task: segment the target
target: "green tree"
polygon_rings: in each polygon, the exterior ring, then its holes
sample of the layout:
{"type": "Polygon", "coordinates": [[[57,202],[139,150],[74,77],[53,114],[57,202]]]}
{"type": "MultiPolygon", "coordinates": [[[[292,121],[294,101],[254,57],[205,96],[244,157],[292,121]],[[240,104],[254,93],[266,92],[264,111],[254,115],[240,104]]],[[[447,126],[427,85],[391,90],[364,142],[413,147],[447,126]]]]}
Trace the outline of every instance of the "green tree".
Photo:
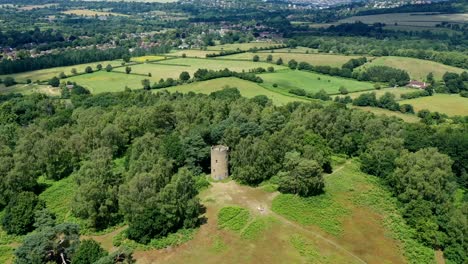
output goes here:
{"type": "Polygon", "coordinates": [[[72,261],[73,264],[87,264],[94,263],[104,257],[107,256],[107,252],[94,240],[90,239],[91,240],[85,240],[81,241],[79,246],[73,256],[72,261]]]}
{"type": "Polygon", "coordinates": [[[62,79],[63,79],[67,78],[67,77],[64,72],[62,72],[59,74],[59,78],[62,79]]]}
{"type": "Polygon", "coordinates": [[[385,179],[392,173],[395,167],[395,159],[399,157],[404,148],[403,145],[403,140],[398,138],[391,137],[389,138],[384,138],[376,140],[370,143],[366,149],[366,151],[362,153],[360,157],[361,161],[361,170],[369,174],[384,178],[385,179]]]}
{"type": "Polygon", "coordinates": [[[33,230],[34,219],[34,215],[38,205],[39,201],[37,197],[34,193],[30,192],[21,192],[13,197],[8,204],[5,209],[5,213],[2,219],[2,224],[3,228],[8,234],[23,235],[33,230]]]}
{"type": "Polygon", "coordinates": [[[108,64],[105,69],[107,72],[111,72],[113,69],[112,65],[108,64]]]}
{"type": "Polygon", "coordinates": [[[96,67],[98,71],[102,70],[103,67],[102,64],[98,64],[96,67]]]}
{"type": "Polygon", "coordinates": [[[89,73],[88,74],[93,72],[93,68],[92,70],[91,66],[87,66],[85,69],[85,73],[89,73]]]}
{"type": "Polygon", "coordinates": [[[130,74],[132,70],[132,68],[128,66],[125,68],[125,70],[126,74],[130,74]]]}
{"type": "Polygon", "coordinates": [[[126,63],[130,62],[131,58],[131,56],[127,54],[125,54],[122,58],[125,63],[126,63]]]}
{"type": "Polygon", "coordinates": [[[309,196],[323,193],[324,183],[321,166],[315,161],[302,158],[298,152],[288,152],[285,156],[283,170],[278,173],[279,183],[279,192],[297,194],[301,196],[309,196]]]}
{"type": "Polygon", "coordinates": [[[15,85],[16,83],[15,79],[12,77],[8,76],[3,80],[3,85],[4,83],[5,87],[9,87],[15,85]]]}
{"type": "Polygon", "coordinates": [[[121,182],[121,177],[114,174],[113,169],[112,154],[112,150],[108,148],[99,148],[92,152],[89,160],[84,162],[76,176],[76,180],[78,187],[72,205],[72,212],[78,217],[88,219],[91,226],[98,229],[102,229],[114,224],[120,220],[120,215],[118,209],[118,187],[121,182]]]}
{"type": "Polygon", "coordinates": [[[53,77],[53,78],[49,80],[48,84],[52,86],[53,87],[58,87],[60,85],[60,81],[59,78],[55,77],[53,77]]]}
{"type": "Polygon", "coordinates": [[[152,89],[151,88],[151,84],[149,79],[145,79],[141,81],[143,88],[143,89],[148,90],[152,89]]]}
{"type": "Polygon", "coordinates": [[[254,55],[252,60],[254,61],[252,62],[258,62],[260,59],[258,55],[254,55]]]}
{"type": "Polygon", "coordinates": [[[54,263],[63,263],[70,260],[79,245],[79,226],[75,224],[64,223],[53,227],[44,228],[38,232],[35,232],[25,237],[23,243],[15,251],[15,264],[31,264],[54,263]]]}
{"type": "Polygon", "coordinates": [[[276,62],[277,65],[283,65],[283,61],[282,58],[279,58],[276,62]]]}
{"type": "Polygon", "coordinates": [[[339,92],[344,95],[348,94],[349,93],[347,89],[343,86],[342,85],[339,89],[339,92]]]}
{"type": "Polygon", "coordinates": [[[185,71],[184,71],[180,74],[179,78],[182,82],[186,82],[187,81],[191,78],[189,73],[185,71]]]}
{"type": "Polygon", "coordinates": [[[77,69],[76,68],[72,68],[71,71],[72,74],[75,75],[77,74],[77,69]]]}
{"type": "Polygon", "coordinates": [[[297,68],[298,64],[296,60],[293,59],[288,62],[288,66],[289,68],[294,70],[295,69],[297,68]]]}
{"type": "Polygon", "coordinates": [[[273,56],[270,54],[269,54],[266,59],[267,62],[272,62],[273,60],[273,56]]]}

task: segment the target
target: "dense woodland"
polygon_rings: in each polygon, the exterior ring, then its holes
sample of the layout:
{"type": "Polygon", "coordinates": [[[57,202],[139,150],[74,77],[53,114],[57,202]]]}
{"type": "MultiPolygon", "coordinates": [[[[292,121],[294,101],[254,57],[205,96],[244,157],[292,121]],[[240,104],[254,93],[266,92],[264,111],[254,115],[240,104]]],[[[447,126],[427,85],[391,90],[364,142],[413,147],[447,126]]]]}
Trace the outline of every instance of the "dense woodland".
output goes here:
{"type": "MultiPolygon", "coordinates": [[[[322,174],[331,171],[331,155],[342,154],[360,158],[363,171],[382,178],[401,203],[401,210],[410,225],[416,230],[415,236],[426,245],[444,249],[447,258],[459,264],[466,258],[467,208],[466,196],[456,197],[457,190],[467,189],[468,127],[466,123],[432,126],[421,123],[408,124],[394,118],[380,117],[357,110],[350,110],[338,103],[327,106],[317,103],[292,103],[282,107],[273,106],[269,99],[261,95],[251,99],[242,98],[236,89],[230,88],[209,95],[153,93],[143,91],[96,95],[71,95],[71,103],[37,94],[29,96],[9,96],[0,106],[1,183],[0,188],[0,205],[5,211],[2,221],[3,228],[10,234],[26,234],[34,230],[34,234],[76,227],[55,223],[53,214],[37,196],[43,189],[38,182],[39,175],[55,181],[71,176],[78,187],[74,195],[72,211],[75,216],[85,220],[89,228],[101,230],[125,221],[129,226],[127,237],[145,243],[183,228],[192,228],[200,224],[203,209],[197,197],[198,186],[204,186],[204,173],[209,171],[209,147],[215,144],[225,144],[232,148],[231,168],[233,177],[241,183],[255,186],[265,181],[277,183],[281,192],[308,196],[322,193],[324,185],[322,174]],[[116,162],[120,160],[124,165],[119,170],[116,162]]],[[[26,256],[22,252],[36,248],[38,242],[47,238],[29,234],[16,254],[19,263],[35,263],[32,258],[46,261],[53,257],[40,250],[26,256]]],[[[69,259],[78,251],[70,246],[65,253],[69,259]]]]}

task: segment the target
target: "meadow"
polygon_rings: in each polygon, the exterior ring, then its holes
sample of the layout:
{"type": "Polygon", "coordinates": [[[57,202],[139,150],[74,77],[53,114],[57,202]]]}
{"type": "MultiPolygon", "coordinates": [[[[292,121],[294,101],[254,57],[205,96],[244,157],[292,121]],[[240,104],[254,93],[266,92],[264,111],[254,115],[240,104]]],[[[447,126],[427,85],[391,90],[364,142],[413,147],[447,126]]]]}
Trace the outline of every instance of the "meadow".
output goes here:
{"type": "Polygon", "coordinates": [[[415,115],[410,114],[406,114],[399,112],[395,111],[391,111],[386,109],[375,107],[369,107],[351,106],[354,108],[373,113],[376,115],[380,115],[381,116],[383,115],[391,117],[392,116],[397,117],[408,123],[415,123],[420,121],[420,118],[415,115]]]}
{"type": "Polygon", "coordinates": [[[222,89],[226,87],[233,87],[237,88],[240,92],[242,96],[249,98],[254,97],[258,95],[264,95],[273,101],[274,104],[279,105],[283,105],[295,101],[306,101],[305,99],[294,97],[291,95],[285,95],[265,88],[255,83],[249,81],[243,80],[234,77],[225,78],[215,79],[207,81],[201,82],[197,82],[189,84],[158,90],[152,90],[156,92],[163,90],[171,92],[179,91],[177,92],[186,93],[191,92],[208,94],[222,89]]]}
{"type": "MultiPolygon", "coordinates": [[[[266,63],[225,60],[219,59],[208,59],[186,58],[178,58],[176,59],[172,59],[151,63],[146,63],[132,66],[132,73],[147,75],[149,73],[158,80],[161,78],[172,78],[177,79],[182,71],[186,71],[193,75],[193,73],[199,69],[219,70],[227,68],[232,71],[238,71],[236,72],[247,71],[259,67],[267,68],[272,65],[266,63]]],[[[113,70],[117,72],[125,72],[125,67],[121,67],[113,70]]],[[[273,66],[277,69],[287,69],[283,66],[273,66]]]]}
{"type": "MultiPolygon", "coordinates": [[[[373,92],[375,93],[377,98],[381,97],[382,96],[386,93],[391,93],[395,95],[396,99],[397,100],[401,99],[401,95],[404,94],[418,91],[418,89],[411,88],[405,87],[398,87],[396,88],[384,88],[377,90],[358,92],[353,92],[346,95],[348,95],[353,99],[354,99],[365,93],[373,92]]],[[[346,96],[344,95],[337,95],[340,96],[346,96]]]]}
{"type": "Polygon", "coordinates": [[[264,85],[269,88],[276,90],[280,90],[284,92],[288,92],[291,89],[299,88],[311,93],[315,93],[323,89],[329,94],[338,94],[341,87],[345,87],[350,92],[368,90],[374,90],[374,84],[367,82],[360,82],[355,80],[309,72],[294,70],[287,70],[285,71],[281,71],[274,73],[261,74],[260,76],[264,81],[264,85]],[[278,87],[276,88],[272,87],[275,83],[278,87]]]}
{"type": "Polygon", "coordinates": [[[182,57],[185,54],[186,57],[203,58],[205,58],[207,54],[211,54],[216,53],[218,52],[205,50],[197,49],[189,49],[185,50],[181,49],[183,50],[173,50],[170,52],[163,55],[172,56],[182,57]]]}
{"type": "Polygon", "coordinates": [[[133,89],[142,89],[142,85],[141,81],[145,79],[151,79],[152,81],[156,81],[156,79],[133,74],[128,74],[116,72],[110,72],[100,71],[89,74],[85,74],[71,77],[66,79],[68,81],[75,82],[89,89],[91,93],[115,92],[119,92],[124,91],[125,87],[133,89]]]}
{"type": "Polygon", "coordinates": [[[3,86],[5,85],[0,84],[0,94],[5,93],[21,93],[27,95],[27,94],[38,93],[42,93],[53,96],[59,96],[61,93],[59,89],[57,88],[50,87],[49,85],[29,84],[19,84],[8,87],[3,86]]]}
{"type": "Polygon", "coordinates": [[[149,55],[145,56],[135,57],[131,58],[131,61],[139,63],[142,63],[152,61],[157,61],[166,59],[166,57],[165,56],[153,55],[149,55]]]}
{"type": "Polygon", "coordinates": [[[269,48],[273,46],[282,45],[281,43],[271,42],[262,42],[258,41],[260,42],[237,43],[229,44],[224,44],[213,46],[208,46],[207,49],[211,51],[219,51],[223,50],[228,51],[226,50],[234,51],[238,50],[247,51],[250,49],[257,48],[269,48]]]}
{"type": "Polygon", "coordinates": [[[280,57],[286,65],[289,60],[295,59],[298,62],[307,62],[313,65],[320,65],[336,67],[340,67],[351,59],[361,57],[359,56],[336,55],[332,54],[311,54],[288,52],[284,52],[282,53],[275,50],[272,54],[272,52],[268,53],[264,52],[253,53],[249,52],[225,56],[222,58],[233,59],[248,60],[252,60],[255,55],[259,56],[260,61],[266,61],[268,55],[273,55],[273,62],[276,62],[280,57]]]}
{"type": "Polygon", "coordinates": [[[441,80],[443,75],[447,72],[451,72],[460,73],[464,71],[463,69],[431,61],[413,58],[389,56],[376,58],[362,66],[360,66],[364,68],[372,66],[387,66],[396,68],[404,70],[408,72],[411,78],[415,80],[424,81],[429,73],[431,72],[434,74],[434,78],[441,80]]]}
{"type": "Polygon", "coordinates": [[[400,101],[400,104],[411,104],[416,112],[424,109],[430,110],[432,112],[438,112],[446,114],[450,116],[460,115],[461,116],[468,116],[468,98],[464,98],[457,94],[434,94],[436,95],[426,97],[422,97],[414,99],[400,101]]]}
{"type": "Polygon", "coordinates": [[[86,16],[90,17],[93,16],[112,16],[110,15],[119,16],[128,16],[120,13],[108,12],[98,11],[86,9],[73,9],[71,10],[64,11],[61,13],[69,15],[86,16]]]}

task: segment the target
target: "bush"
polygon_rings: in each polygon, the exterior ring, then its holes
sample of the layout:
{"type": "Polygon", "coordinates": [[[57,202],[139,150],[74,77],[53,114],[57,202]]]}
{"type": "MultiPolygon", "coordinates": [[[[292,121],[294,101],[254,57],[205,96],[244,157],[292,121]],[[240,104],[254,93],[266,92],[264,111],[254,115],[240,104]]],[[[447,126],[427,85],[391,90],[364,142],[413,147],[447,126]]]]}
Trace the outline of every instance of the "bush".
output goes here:
{"type": "Polygon", "coordinates": [[[259,57],[258,55],[254,55],[253,57],[253,61],[256,62],[258,62],[260,58],[259,57]]]}
{"type": "Polygon", "coordinates": [[[462,91],[461,93],[460,91],[460,96],[468,98],[468,91],[462,91]]]}
{"type": "Polygon", "coordinates": [[[289,90],[289,93],[300,96],[306,96],[306,91],[304,89],[296,88],[294,89],[289,90]]]}
{"type": "Polygon", "coordinates": [[[52,86],[53,87],[58,87],[60,84],[60,80],[56,77],[54,77],[48,81],[48,84],[52,86]]]}
{"type": "Polygon", "coordinates": [[[89,66],[88,65],[85,69],[85,73],[92,73],[93,71],[93,69],[89,66]]]}
{"type": "Polygon", "coordinates": [[[348,90],[344,87],[342,85],[339,89],[339,92],[344,95],[348,94],[348,90]]]}
{"type": "Polygon", "coordinates": [[[277,82],[276,84],[275,82],[273,85],[274,88],[277,88],[278,86],[277,82]]]}
{"type": "Polygon", "coordinates": [[[271,66],[267,68],[267,71],[270,72],[274,72],[274,67],[271,66]]]}
{"type": "Polygon", "coordinates": [[[5,209],[5,213],[2,220],[2,224],[3,228],[8,234],[23,235],[33,230],[34,219],[34,215],[36,210],[39,203],[38,197],[32,192],[21,192],[11,199],[5,209]]]}
{"type": "Polygon", "coordinates": [[[85,264],[94,263],[98,260],[107,255],[107,253],[100,245],[100,244],[93,240],[84,240],[83,242],[82,240],[78,249],[75,253],[72,259],[72,263],[75,264],[85,264]]]}
{"type": "Polygon", "coordinates": [[[7,87],[15,85],[16,83],[15,79],[12,77],[9,76],[7,77],[3,80],[4,85],[7,87]]]}

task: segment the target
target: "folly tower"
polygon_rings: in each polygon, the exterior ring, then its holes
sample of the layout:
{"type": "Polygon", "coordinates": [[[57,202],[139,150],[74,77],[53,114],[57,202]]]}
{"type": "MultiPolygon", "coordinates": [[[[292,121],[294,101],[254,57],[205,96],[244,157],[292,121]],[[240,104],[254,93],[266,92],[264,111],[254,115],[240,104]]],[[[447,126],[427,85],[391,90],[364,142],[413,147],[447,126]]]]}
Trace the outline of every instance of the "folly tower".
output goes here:
{"type": "Polygon", "coordinates": [[[211,149],[211,175],[212,179],[217,180],[221,180],[225,179],[229,176],[228,163],[229,147],[221,145],[216,145],[218,146],[212,146],[211,149]]]}

